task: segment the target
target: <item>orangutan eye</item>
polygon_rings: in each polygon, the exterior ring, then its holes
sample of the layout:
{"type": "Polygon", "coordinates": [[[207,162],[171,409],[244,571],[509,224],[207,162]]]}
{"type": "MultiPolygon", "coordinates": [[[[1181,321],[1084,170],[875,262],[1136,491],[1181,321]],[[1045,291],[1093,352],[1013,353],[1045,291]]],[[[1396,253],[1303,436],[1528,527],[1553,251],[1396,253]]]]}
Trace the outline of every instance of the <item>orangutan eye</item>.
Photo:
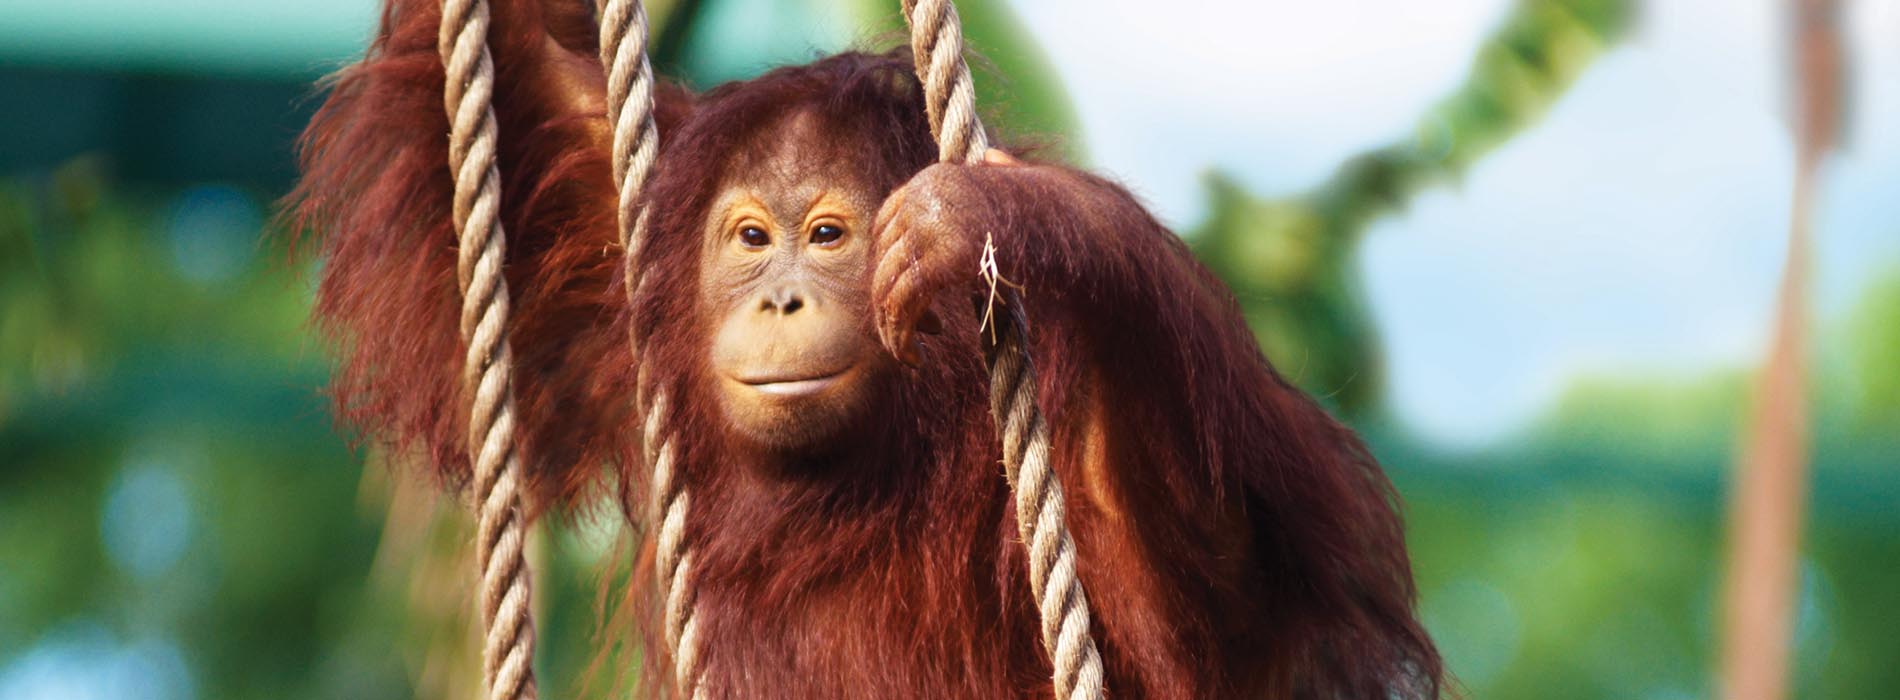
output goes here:
{"type": "Polygon", "coordinates": [[[824,224],[814,228],[811,235],[811,243],[823,245],[834,242],[841,238],[844,232],[841,227],[828,224],[824,224]]]}
{"type": "Polygon", "coordinates": [[[755,249],[767,247],[771,242],[769,235],[757,227],[748,226],[741,230],[739,236],[744,246],[755,249]]]}

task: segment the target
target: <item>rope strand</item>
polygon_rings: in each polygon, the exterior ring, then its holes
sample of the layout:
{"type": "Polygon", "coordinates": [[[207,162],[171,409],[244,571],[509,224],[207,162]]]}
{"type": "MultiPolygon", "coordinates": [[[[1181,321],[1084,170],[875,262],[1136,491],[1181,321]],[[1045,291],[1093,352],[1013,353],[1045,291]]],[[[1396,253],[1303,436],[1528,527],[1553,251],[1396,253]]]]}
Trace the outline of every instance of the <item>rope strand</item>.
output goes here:
{"type": "MultiPolygon", "coordinates": [[[[658,139],[654,110],[654,79],[647,53],[648,21],[642,0],[606,0],[600,11],[600,59],[607,75],[607,107],[613,131],[611,162],[618,198],[617,217],[625,264],[627,300],[631,308],[645,287],[645,264],[648,220],[643,195],[657,157],[658,139]]],[[[628,338],[638,367],[636,391],[643,443],[642,458],[651,469],[648,525],[658,531],[655,541],[656,583],[665,610],[663,636],[674,663],[673,682],[677,692],[684,697],[705,698],[691,552],[684,535],[691,497],[675,470],[675,451],[665,392],[650,386],[645,353],[648,345],[638,322],[628,338]]]]}
{"type": "Polygon", "coordinates": [[[477,558],[480,569],[480,611],[485,631],[483,651],[484,687],[489,700],[531,700],[537,696],[533,672],[534,627],[532,617],[530,573],[524,554],[525,524],[520,492],[520,460],[515,441],[515,405],[512,387],[513,356],[506,337],[511,302],[501,267],[505,258],[505,235],[499,220],[499,178],[496,163],[497,128],[492,104],[494,68],[486,40],[489,23],[489,8],[483,0],[445,0],[437,43],[445,70],[444,106],[451,123],[448,164],[454,176],[452,215],[458,238],[458,283],[463,296],[459,330],[467,346],[462,380],[470,401],[467,443],[474,476],[474,496],[478,512],[477,558]]]}
{"type": "MultiPolygon", "coordinates": [[[[1005,293],[1008,314],[989,353],[992,409],[1001,434],[1005,474],[1014,495],[1019,534],[1029,551],[1030,582],[1041,614],[1043,650],[1050,656],[1056,697],[1065,700],[1099,699],[1104,696],[1102,661],[1090,631],[1090,611],[1077,571],[1075,547],[1065,519],[1065,496],[1049,460],[1050,438],[1048,425],[1035,403],[1035,374],[1026,342],[1026,323],[1014,291],[1005,293]]],[[[963,55],[963,40],[958,16],[950,0],[903,0],[917,73],[924,86],[928,118],[943,162],[980,163],[989,147],[986,132],[975,112],[973,83],[963,55]]]]}

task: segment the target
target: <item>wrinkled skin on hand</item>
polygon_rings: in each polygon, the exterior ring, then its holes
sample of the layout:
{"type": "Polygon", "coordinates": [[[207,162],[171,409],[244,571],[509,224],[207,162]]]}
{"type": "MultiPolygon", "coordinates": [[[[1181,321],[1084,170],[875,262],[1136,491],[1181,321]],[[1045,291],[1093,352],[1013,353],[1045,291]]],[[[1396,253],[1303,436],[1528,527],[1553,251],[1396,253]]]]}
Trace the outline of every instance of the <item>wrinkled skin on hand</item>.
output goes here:
{"type": "Polygon", "coordinates": [[[928,306],[941,292],[979,277],[983,247],[993,234],[994,213],[983,188],[987,179],[1009,177],[1024,164],[1004,151],[989,148],[982,164],[940,163],[929,166],[888,197],[878,213],[873,229],[876,247],[872,295],[880,341],[892,355],[907,364],[916,365],[920,351],[916,335],[941,333],[941,322],[928,306]]]}

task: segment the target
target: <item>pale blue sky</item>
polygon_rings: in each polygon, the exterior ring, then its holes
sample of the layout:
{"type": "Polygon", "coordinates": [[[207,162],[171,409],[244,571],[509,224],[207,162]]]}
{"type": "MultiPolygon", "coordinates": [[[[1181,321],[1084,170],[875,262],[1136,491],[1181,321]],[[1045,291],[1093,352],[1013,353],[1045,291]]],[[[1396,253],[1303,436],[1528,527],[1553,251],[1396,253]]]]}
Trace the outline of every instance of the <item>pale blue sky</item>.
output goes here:
{"type": "MultiPolygon", "coordinates": [[[[1463,183],[1429,192],[1369,233],[1360,263],[1388,357],[1391,400],[1400,418],[1428,436],[1465,445],[1491,441],[1534,418],[1577,376],[1606,373],[1683,375],[1752,363],[1762,345],[1787,224],[1791,147],[1780,113],[1785,93],[1777,22],[1784,3],[1772,0],[1667,0],[1647,4],[1634,37],[1593,65],[1541,123],[1479,163],[1463,183]]],[[[1296,192],[1322,179],[1346,156],[1405,135],[1430,105],[1464,79],[1475,47],[1508,9],[1508,0],[1375,0],[1227,2],[1212,0],[1011,0],[1058,68],[1080,114],[1083,138],[1098,168],[1128,183],[1168,221],[1186,229],[1202,214],[1201,174],[1212,165],[1228,169],[1263,196],[1296,192]]],[[[322,72],[359,52],[377,13],[375,2],[268,0],[0,0],[0,55],[217,73],[322,72]]],[[[1818,298],[1823,324],[1840,314],[1874,273],[1900,265],[1900,121],[1900,19],[1900,0],[1848,0],[1854,54],[1851,150],[1831,164],[1818,217],[1818,298]]],[[[787,37],[777,21],[732,40],[834,46],[849,33],[787,37]]],[[[722,0],[729,14],[772,4],[769,0],[722,0]]],[[[815,11],[824,0],[797,0],[815,11]]]]}

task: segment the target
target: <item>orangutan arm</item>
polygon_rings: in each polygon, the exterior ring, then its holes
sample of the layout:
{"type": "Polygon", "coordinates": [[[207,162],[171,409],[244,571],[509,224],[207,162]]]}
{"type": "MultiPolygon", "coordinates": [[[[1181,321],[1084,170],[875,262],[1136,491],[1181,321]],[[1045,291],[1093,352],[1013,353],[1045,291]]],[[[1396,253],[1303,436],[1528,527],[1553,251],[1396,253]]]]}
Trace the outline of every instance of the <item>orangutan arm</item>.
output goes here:
{"type": "MultiPolygon", "coordinates": [[[[466,448],[455,234],[449,218],[452,181],[447,155],[448,122],[443,103],[444,72],[436,44],[441,5],[435,0],[388,0],[378,33],[364,59],[340,72],[300,141],[301,180],[287,200],[286,219],[309,236],[322,261],[314,314],[317,325],[341,350],[331,384],[340,419],[404,457],[421,457],[444,481],[455,485],[469,478],[466,448]]],[[[504,271],[514,301],[508,335],[515,354],[518,432],[533,508],[565,502],[597,482],[603,462],[628,450],[625,332],[616,323],[626,303],[616,275],[621,266],[608,150],[610,133],[589,5],[578,1],[495,0],[488,42],[495,66],[494,108],[501,180],[501,219],[508,245],[504,271]]],[[[656,110],[662,135],[690,111],[691,97],[683,89],[662,84],[656,110]]]]}
{"type": "Polygon", "coordinates": [[[987,302],[988,288],[976,271],[986,242],[1003,277],[1020,288],[1038,380],[1038,403],[1053,429],[1053,463],[1070,492],[1069,520],[1077,535],[1081,566],[1110,642],[1182,665],[1177,681],[1220,676],[1246,687],[1204,689],[1212,696],[1252,694],[1375,697],[1435,684],[1440,663],[1413,612],[1413,585],[1390,483],[1354,434],[1271,370],[1229,292],[1123,188],[1100,178],[1061,166],[1004,164],[931,166],[891,196],[878,220],[879,255],[874,294],[882,340],[901,357],[915,358],[918,322],[930,318],[932,305],[987,302]],[[1193,669],[1208,660],[1178,650],[1223,647],[1230,669],[1193,669]],[[1167,626],[1148,626],[1146,619],[1169,619],[1167,626]]]}

